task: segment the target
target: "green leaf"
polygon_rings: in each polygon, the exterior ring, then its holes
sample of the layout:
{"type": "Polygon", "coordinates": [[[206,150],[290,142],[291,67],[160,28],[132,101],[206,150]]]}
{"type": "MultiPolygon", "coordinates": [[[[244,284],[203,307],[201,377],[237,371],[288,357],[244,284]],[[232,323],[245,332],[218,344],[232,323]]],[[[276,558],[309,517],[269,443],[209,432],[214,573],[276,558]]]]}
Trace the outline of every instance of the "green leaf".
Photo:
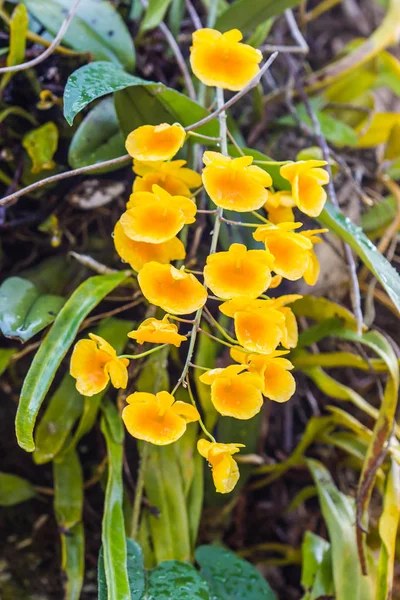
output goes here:
{"type": "Polygon", "coordinates": [[[382,285],[398,310],[400,310],[400,276],[383,255],[377,249],[374,245],[363,232],[361,227],[356,226],[348,217],[345,217],[341,211],[335,208],[331,203],[327,203],[318,220],[331,231],[335,233],[348,244],[361,259],[382,285]]]}
{"type": "Polygon", "coordinates": [[[220,31],[224,32],[234,28],[240,29],[243,33],[247,34],[253,30],[263,22],[271,17],[283,14],[285,9],[292,8],[299,4],[301,0],[259,0],[250,2],[247,0],[236,0],[232,5],[219,16],[216,22],[215,28],[220,31]]]}
{"type": "MultiPolygon", "coordinates": [[[[28,29],[28,17],[26,9],[22,4],[18,4],[12,14],[10,22],[10,30],[9,34],[10,38],[10,42],[9,51],[6,62],[6,66],[11,66],[18,65],[24,62],[26,46],[26,36],[28,29]]],[[[13,75],[13,72],[4,73],[0,86],[0,90],[3,90],[13,75]]]]}
{"type": "Polygon", "coordinates": [[[33,360],[23,385],[16,418],[16,432],[19,445],[27,451],[32,452],[35,447],[33,439],[33,430],[39,409],[61,362],[74,340],[81,324],[84,319],[103,298],[120,284],[126,277],[124,271],[109,275],[99,275],[91,277],[82,283],[67,301],[58,315],[53,325],[43,341],[33,360]]]}
{"type": "Polygon", "coordinates": [[[39,173],[43,170],[51,170],[56,166],[53,158],[58,146],[58,130],[56,125],[51,121],[49,121],[42,126],[28,132],[24,137],[22,141],[22,145],[27,151],[32,163],[31,173],[35,174],[39,173]]]}
{"type": "Polygon", "coordinates": [[[101,429],[106,441],[108,460],[108,473],[103,516],[102,527],[102,541],[104,561],[104,567],[109,599],[117,600],[131,600],[131,595],[127,567],[127,549],[123,511],[123,491],[122,472],[124,432],[120,415],[114,405],[108,402],[103,405],[103,416],[101,422],[101,429]]]}
{"type": "MultiPolygon", "coordinates": [[[[122,65],[129,70],[133,70],[135,61],[135,53],[131,35],[119,14],[108,0],[84,0],[78,7],[76,13],[63,38],[63,43],[78,51],[91,53],[96,60],[106,60],[118,65],[122,65]]],[[[71,0],[21,0],[38,21],[40,21],[54,37],[58,31],[71,5],[71,0]]]]}
{"type": "Polygon", "coordinates": [[[356,330],[357,326],[354,316],[348,309],[332,301],[322,297],[317,297],[310,295],[305,295],[291,304],[290,307],[296,316],[303,316],[322,323],[329,319],[336,319],[351,330],[356,330]]]}
{"type": "Polygon", "coordinates": [[[72,450],[64,455],[61,460],[54,461],[53,465],[54,485],[54,508],[58,524],[64,529],[68,530],[81,521],[82,517],[83,495],[83,477],[80,462],[77,453],[72,450]]]}
{"type": "Polygon", "coordinates": [[[0,376],[4,373],[7,368],[9,363],[10,363],[12,357],[16,352],[16,350],[12,348],[0,348],[0,376]]]}
{"type": "Polygon", "coordinates": [[[333,594],[334,590],[332,578],[332,570],[330,546],[328,542],[319,536],[310,531],[306,531],[302,545],[302,566],[301,585],[308,591],[302,600],[313,600],[325,595],[329,596],[333,594]]]}
{"type": "MultiPolygon", "coordinates": [[[[135,128],[143,124],[158,124],[162,122],[174,123],[179,122],[185,127],[203,118],[209,114],[207,110],[184,95],[159,83],[144,80],[130,75],[122,70],[105,62],[96,62],[84,66],[73,73],[68,79],[64,94],[64,115],[69,124],[72,124],[75,115],[96,98],[115,92],[115,106],[122,133],[126,135],[135,128]]],[[[218,136],[218,124],[215,120],[197,129],[199,133],[210,136],[218,136]]]]}
{"type": "Polygon", "coordinates": [[[307,346],[309,346],[332,334],[334,334],[337,329],[341,327],[342,321],[336,317],[335,318],[331,318],[316,324],[306,329],[299,334],[298,341],[296,348],[293,352],[297,352],[297,350],[307,346]]]}
{"type": "Polygon", "coordinates": [[[140,28],[141,32],[156,28],[164,19],[166,13],[170,4],[171,4],[171,0],[149,0],[145,15],[140,28]]]}
{"type": "Polygon", "coordinates": [[[319,462],[308,458],[307,463],[318,490],[321,509],[329,534],[332,553],[333,576],[335,587],[335,597],[339,599],[366,600],[373,600],[374,596],[373,591],[374,587],[370,578],[362,575],[358,557],[355,526],[355,509],[354,500],[340,492],[335,485],[328,470],[319,462]]]}
{"type": "Polygon", "coordinates": [[[378,569],[377,596],[376,600],[385,600],[391,597],[393,584],[397,533],[400,515],[400,471],[399,466],[396,461],[392,459],[391,463],[391,467],[388,473],[385,489],[383,511],[379,521],[379,533],[381,540],[381,546],[379,558],[378,569]]]}
{"type": "Polygon", "coordinates": [[[34,284],[27,280],[17,277],[10,277],[4,281],[0,287],[0,331],[7,337],[19,340],[25,342],[51,323],[64,304],[65,300],[59,296],[51,295],[41,295],[39,290],[34,284]]]}
{"type": "Polygon", "coordinates": [[[201,573],[209,585],[212,600],[261,600],[276,600],[276,596],[267,582],[252,564],[238,557],[233,553],[223,548],[215,546],[204,545],[197,548],[195,554],[195,558],[201,569],[201,573]]]}
{"type": "Polygon", "coordinates": [[[26,480],[16,475],[0,472],[0,506],[11,506],[18,504],[36,496],[36,493],[32,485],[26,480]]]}
{"type": "Polygon", "coordinates": [[[104,61],[99,61],[87,64],[73,72],[69,77],[64,92],[64,117],[71,126],[75,116],[92,101],[107,94],[132,86],[146,85],[153,83],[131,75],[116,66],[104,61]]]}
{"type": "Polygon", "coordinates": [[[148,579],[148,588],[143,600],[182,600],[209,600],[210,598],[208,587],[206,582],[200,575],[192,565],[174,560],[161,562],[155,569],[150,571],[148,579]]]}
{"type": "Polygon", "coordinates": [[[54,485],[54,506],[57,522],[61,531],[62,567],[66,575],[65,600],[79,600],[83,583],[84,567],[84,534],[82,522],[83,500],[83,474],[78,456],[73,449],[59,461],[53,463],[54,485]]]}
{"type": "MultiPolygon", "coordinates": [[[[145,578],[145,573],[143,563],[142,551],[139,544],[128,538],[126,539],[127,551],[127,570],[129,579],[130,591],[130,600],[140,600],[144,599],[143,593],[144,594],[146,585],[145,578]]],[[[99,591],[98,600],[108,600],[108,590],[104,567],[104,557],[103,548],[100,549],[98,564],[98,583],[99,591]]]]}
{"type": "MultiPolygon", "coordinates": [[[[323,134],[328,141],[339,146],[355,146],[357,142],[358,137],[354,130],[350,126],[334,117],[319,110],[315,110],[315,114],[319,122],[323,134]]],[[[300,121],[312,128],[312,122],[303,105],[299,105],[296,109],[300,121]]],[[[297,121],[293,116],[287,115],[277,120],[278,123],[285,125],[297,126],[297,121]]]]}
{"type": "Polygon", "coordinates": [[[388,196],[367,209],[361,216],[361,225],[364,231],[368,233],[375,231],[381,227],[385,227],[391,223],[395,217],[397,212],[397,204],[395,198],[392,196],[388,196]]]}
{"type": "Polygon", "coordinates": [[[66,575],[67,580],[65,586],[65,600],[79,600],[81,597],[81,592],[83,584],[84,574],[84,563],[85,559],[84,552],[84,530],[83,523],[78,523],[69,530],[68,534],[61,534],[61,546],[62,568],[66,575]]]}
{"type": "MultiPolygon", "coordinates": [[[[71,141],[68,156],[68,162],[73,169],[118,157],[126,154],[124,142],[119,126],[112,98],[105,98],[97,104],[95,108],[88,113],[76,131],[71,141]]],[[[106,173],[121,167],[118,165],[113,167],[95,171],[98,173],[106,173]]]]}
{"type": "Polygon", "coordinates": [[[60,385],[50,399],[45,412],[35,432],[35,448],[33,456],[34,460],[37,464],[43,464],[48,462],[54,458],[60,451],[63,447],[67,438],[70,434],[76,419],[82,414],[84,398],[76,389],[76,381],[67,373],[62,380],[60,385]]]}

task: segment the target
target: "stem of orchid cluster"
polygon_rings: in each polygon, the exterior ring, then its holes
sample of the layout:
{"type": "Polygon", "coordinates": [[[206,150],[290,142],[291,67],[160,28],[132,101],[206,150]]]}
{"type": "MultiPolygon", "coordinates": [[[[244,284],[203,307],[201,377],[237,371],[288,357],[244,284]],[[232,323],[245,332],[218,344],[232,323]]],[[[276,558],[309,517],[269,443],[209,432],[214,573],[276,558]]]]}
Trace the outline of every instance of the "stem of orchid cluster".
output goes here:
{"type": "Polygon", "coordinates": [[[125,358],[133,360],[143,358],[160,350],[168,345],[169,344],[164,344],[153,348],[149,350],[139,354],[131,355],[127,354],[118,356],[118,358],[125,358]]]}
{"type": "MultiPolygon", "coordinates": [[[[172,396],[182,384],[186,387],[187,385],[187,376],[194,351],[196,342],[197,334],[199,330],[203,311],[203,307],[200,307],[197,311],[191,333],[189,347],[184,367],[180,377],[172,392],[172,396]]],[[[222,111],[218,114],[220,134],[220,145],[221,153],[228,157],[227,130],[226,120],[227,118],[226,113],[223,109],[224,105],[224,94],[222,88],[216,88],[216,95],[218,110],[222,111]]],[[[221,208],[218,208],[216,213],[210,248],[210,255],[216,252],[223,211],[221,208]]]]}
{"type": "MultiPolygon", "coordinates": [[[[213,443],[217,442],[213,435],[209,432],[204,424],[202,419],[200,415],[199,417],[199,423],[201,428],[206,436],[210,438],[210,439],[213,443]]],[[[189,378],[187,378],[187,386],[190,399],[193,406],[197,409],[196,403],[194,397],[191,387],[189,378]]]]}
{"type": "Polygon", "coordinates": [[[137,538],[139,522],[145,479],[145,475],[149,456],[150,444],[144,441],[141,455],[135,492],[134,502],[132,511],[131,528],[130,537],[134,540],[137,538]]]}

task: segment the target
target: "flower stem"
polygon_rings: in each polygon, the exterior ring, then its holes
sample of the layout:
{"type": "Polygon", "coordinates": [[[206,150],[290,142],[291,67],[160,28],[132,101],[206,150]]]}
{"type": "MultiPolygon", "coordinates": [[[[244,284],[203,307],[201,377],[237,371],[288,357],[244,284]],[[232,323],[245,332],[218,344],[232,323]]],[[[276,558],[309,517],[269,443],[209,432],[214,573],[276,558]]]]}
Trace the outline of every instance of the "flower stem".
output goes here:
{"type": "Polygon", "coordinates": [[[164,344],[159,346],[158,346],[142,353],[133,355],[127,355],[129,354],[117,356],[119,357],[117,358],[125,358],[133,360],[142,358],[147,356],[160,350],[168,345],[169,344],[164,344]]]}
{"type": "MultiPolygon", "coordinates": [[[[212,434],[208,431],[204,424],[202,419],[200,415],[199,419],[199,423],[201,428],[207,437],[209,437],[214,444],[216,441],[212,434]]],[[[187,379],[187,387],[190,399],[194,407],[197,409],[196,403],[193,395],[190,383],[189,376],[187,379]]]]}
{"type": "MultiPolygon", "coordinates": [[[[173,395],[182,383],[185,387],[187,380],[187,376],[194,351],[196,342],[197,334],[199,330],[203,311],[203,307],[200,307],[197,311],[192,329],[188,351],[184,367],[181,375],[171,394],[173,395]]],[[[225,109],[218,114],[220,129],[220,141],[221,153],[227,156],[228,154],[227,136],[226,115],[225,109]]],[[[223,215],[223,210],[219,207],[216,213],[210,248],[210,255],[216,252],[221,222],[221,218],[223,215]]],[[[218,107],[221,109],[224,105],[224,96],[222,88],[216,88],[216,95],[218,107]]]]}
{"type": "Polygon", "coordinates": [[[130,535],[131,539],[135,540],[137,536],[139,523],[140,511],[142,501],[144,485],[145,481],[145,476],[149,455],[150,445],[148,442],[144,442],[140,459],[140,464],[138,472],[138,476],[136,486],[134,501],[132,512],[131,527],[131,531],[130,535]]]}

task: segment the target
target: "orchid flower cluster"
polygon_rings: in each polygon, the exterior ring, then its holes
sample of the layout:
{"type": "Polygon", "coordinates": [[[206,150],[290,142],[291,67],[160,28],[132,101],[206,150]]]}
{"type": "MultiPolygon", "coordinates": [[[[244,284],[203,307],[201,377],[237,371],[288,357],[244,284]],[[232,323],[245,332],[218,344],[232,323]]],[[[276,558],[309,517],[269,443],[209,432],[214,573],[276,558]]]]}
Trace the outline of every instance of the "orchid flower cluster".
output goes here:
{"type": "MultiPolygon", "coordinates": [[[[239,479],[238,465],[232,457],[243,444],[219,444],[204,425],[189,384],[189,368],[197,368],[191,361],[204,310],[223,336],[234,364],[209,370],[204,365],[200,380],[210,387],[212,405],[222,415],[244,420],[250,419],[262,409],[264,398],[277,402],[287,402],[295,391],[295,382],[291,372],[293,365],[285,356],[296,346],[298,337],[297,323],[289,304],[301,296],[293,294],[273,298],[266,295],[267,290],[278,287],[283,278],[292,281],[302,278],[311,286],[318,280],[319,266],[313,246],[320,241],[318,234],[327,230],[301,230],[302,223],[294,221],[294,207],[312,218],[319,215],[327,198],[323,185],[328,184],[328,173],[323,167],[326,162],[313,160],[284,163],[279,172],[291,185],[291,192],[273,191],[271,175],[246,155],[235,158],[228,156],[226,138],[220,141],[221,152],[206,151],[203,156],[204,168],[201,175],[187,167],[185,160],[172,160],[189,137],[180,123],[140,126],[129,134],[126,143],[136,177],[126,209],[115,226],[114,243],[119,256],[136,271],[140,290],[149,303],[165,311],[163,319],[147,318],[128,336],[138,343],[189,345],[184,371],[172,393],[161,390],[158,394],[135,392],[127,397],[122,418],[129,433],[136,438],[157,445],[172,444],[184,434],[187,423],[198,421],[208,439],[200,439],[197,446],[199,453],[211,464],[216,491],[230,493],[239,479]],[[210,251],[200,280],[184,266],[177,268],[171,262],[185,259],[185,246],[178,236],[184,227],[195,224],[197,209],[194,192],[203,186],[214,206],[215,222],[210,251]],[[260,220],[253,233],[254,239],[264,245],[264,249],[248,249],[243,244],[233,243],[227,251],[218,251],[218,236],[223,210],[253,214],[260,220]],[[210,296],[219,303],[219,311],[233,320],[234,338],[229,334],[205,306],[210,296]],[[192,404],[175,400],[174,394],[181,383],[188,386],[192,404]],[[178,332],[178,323],[191,323],[191,334],[183,335],[178,332]],[[182,317],[196,313],[192,320],[182,317]]],[[[242,34],[236,29],[222,34],[214,29],[202,29],[194,33],[190,59],[193,72],[204,85],[216,87],[223,106],[223,89],[234,91],[242,90],[257,76],[262,55],[259,51],[241,42],[242,34]]],[[[81,393],[89,397],[104,389],[110,380],[115,388],[127,388],[129,359],[145,355],[118,356],[113,348],[99,336],[89,333],[89,338],[77,342],[71,358],[71,372],[81,393]]]]}

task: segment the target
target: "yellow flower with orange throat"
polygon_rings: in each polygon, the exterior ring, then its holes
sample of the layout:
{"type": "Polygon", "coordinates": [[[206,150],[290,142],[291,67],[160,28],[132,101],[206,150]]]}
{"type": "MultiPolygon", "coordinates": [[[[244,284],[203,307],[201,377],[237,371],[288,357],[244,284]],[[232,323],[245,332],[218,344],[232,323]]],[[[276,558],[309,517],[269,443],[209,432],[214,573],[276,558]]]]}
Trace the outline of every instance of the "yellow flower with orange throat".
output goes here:
{"type": "Polygon", "coordinates": [[[298,331],[296,319],[291,309],[285,305],[302,297],[298,295],[289,295],[267,300],[242,297],[231,300],[220,305],[220,311],[224,314],[234,318],[234,326],[237,339],[241,346],[250,352],[255,352],[263,354],[272,353],[280,343],[286,348],[293,348],[297,345],[298,337],[298,331]]]}
{"type": "Polygon", "coordinates": [[[294,231],[300,227],[302,223],[280,223],[275,225],[263,225],[257,228],[253,235],[256,241],[264,242],[266,249],[274,256],[273,270],[279,275],[293,281],[297,280],[303,277],[307,284],[314,285],[318,279],[320,269],[318,260],[313,248],[313,246],[321,241],[317,234],[326,232],[326,229],[307,230],[300,232],[294,231]]]}
{"type": "Polygon", "coordinates": [[[88,339],[84,339],[77,342],[72,353],[70,364],[70,375],[76,379],[76,387],[79,393],[86,396],[92,396],[102,391],[110,381],[115,388],[120,388],[125,389],[127,385],[128,377],[127,367],[129,363],[128,359],[118,357],[114,348],[105,340],[100,336],[90,333],[88,339]]]}
{"type": "Polygon", "coordinates": [[[174,260],[184,259],[186,255],[185,247],[182,241],[175,237],[165,242],[156,244],[132,240],[125,233],[122,224],[118,221],[115,226],[113,235],[115,248],[121,259],[130,265],[135,271],[139,272],[146,263],[154,261],[164,264],[169,263],[174,260]]]}
{"type": "Polygon", "coordinates": [[[134,330],[128,333],[128,337],[136,340],[140,344],[146,342],[162,344],[171,344],[180,347],[181,343],[187,340],[187,337],[179,334],[177,325],[170,322],[167,315],[161,320],[154,318],[148,318],[140,324],[137,330],[134,330]]]}
{"type": "Polygon", "coordinates": [[[126,210],[121,217],[119,221],[126,235],[134,241],[150,243],[161,243],[169,241],[177,235],[184,225],[194,223],[197,208],[195,203],[187,197],[181,196],[172,196],[160,187],[154,184],[152,192],[137,192],[131,194],[126,210]]]}
{"type": "Polygon", "coordinates": [[[144,125],[137,128],[130,133],[126,140],[126,149],[128,153],[132,158],[143,161],[163,161],[171,159],[178,152],[185,142],[186,133],[183,127],[179,124],[168,125],[166,122],[158,125],[144,125]]]}
{"type": "Polygon", "coordinates": [[[207,193],[211,199],[218,207],[238,212],[246,212],[260,209],[267,202],[268,194],[266,188],[272,185],[271,176],[262,169],[252,164],[253,158],[249,156],[245,156],[237,158],[231,158],[216,152],[206,151],[203,156],[204,168],[202,174],[202,180],[207,193]]]}
{"type": "Polygon", "coordinates": [[[264,292],[269,286],[271,282],[271,270],[273,263],[273,256],[265,250],[247,250],[246,245],[234,243],[230,247],[228,251],[215,253],[208,256],[204,270],[204,280],[206,285],[217,296],[223,299],[228,299],[243,296],[255,298],[264,292]]]}
{"type": "Polygon", "coordinates": [[[319,216],[325,204],[327,197],[326,192],[322,186],[329,183],[329,173],[322,167],[328,164],[324,161],[314,160],[306,160],[285,164],[280,169],[280,173],[283,178],[289,181],[292,187],[292,197],[295,204],[301,211],[311,217],[315,217],[319,216]]]}
{"type": "Polygon", "coordinates": [[[282,357],[289,351],[275,351],[268,355],[247,354],[239,350],[231,349],[230,353],[233,360],[248,366],[249,372],[257,374],[261,377],[263,382],[262,393],[265,397],[273,401],[281,403],[288,401],[292,396],[296,389],[295,379],[289,371],[295,368],[292,363],[287,359],[282,357]]]}
{"type": "Polygon", "coordinates": [[[136,176],[133,186],[133,192],[151,192],[155,183],[173,196],[182,196],[191,197],[191,189],[198,188],[202,185],[201,176],[193,170],[186,167],[186,160],[162,161],[141,161],[134,159],[133,170],[136,176]]]}
{"type": "Polygon", "coordinates": [[[268,218],[271,223],[275,224],[283,222],[294,222],[294,217],[293,208],[295,205],[291,192],[287,191],[279,191],[274,193],[270,193],[264,206],[268,213],[268,218]]]}
{"type": "Polygon", "coordinates": [[[208,441],[204,439],[200,439],[197,444],[197,448],[200,455],[206,459],[211,466],[212,470],[212,476],[217,493],[228,493],[232,491],[236,485],[240,476],[238,466],[232,455],[239,452],[243,444],[234,443],[226,444],[208,441]]]}
{"type": "Polygon", "coordinates": [[[148,262],[141,270],[138,275],[138,282],[144,296],[150,303],[160,307],[168,313],[175,315],[180,315],[189,314],[194,312],[204,305],[207,299],[207,292],[205,288],[196,278],[193,274],[177,269],[171,265],[167,265],[154,262],[148,262]]]}
{"type": "Polygon", "coordinates": [[[237,419],[246,420],[251,418],[260,411],[263,403],[262,392],[263,383],[262,379],[259,375],[249,372],[246,365],[231,365],[225,368],[218,368],[210,370],[202,374],[199,379],[203,383],[207,385],[211,385],[211,401],[215,408],[221,415],[233,417],[237,419]]]}
{"type": "Polygon", "coordinates": [[[191,48],[190,61],[193,72],[202,83],[208,86],[214,86],[233,91],[238,91],[244,88],[259,72],[259,64],[263,58],[261,52],[246,44],[241,43],[243,36],[239,30],[235,29],[222,33],[214,29],[204,28],[193,32],[193,44],[191,48]]]}
{"type": "Polygon", "coordinates": [[[128,431],[133,437],[158,445],[168,445],[178,440],[186,431],[187,423],[197,421],[200,416],[196,408],[188,403],[175,400],[174,396],[164,390],[156,394],[141,392],[135,392],[126,398],[127,404],[122,413],[122,418],[128,431]]]}

